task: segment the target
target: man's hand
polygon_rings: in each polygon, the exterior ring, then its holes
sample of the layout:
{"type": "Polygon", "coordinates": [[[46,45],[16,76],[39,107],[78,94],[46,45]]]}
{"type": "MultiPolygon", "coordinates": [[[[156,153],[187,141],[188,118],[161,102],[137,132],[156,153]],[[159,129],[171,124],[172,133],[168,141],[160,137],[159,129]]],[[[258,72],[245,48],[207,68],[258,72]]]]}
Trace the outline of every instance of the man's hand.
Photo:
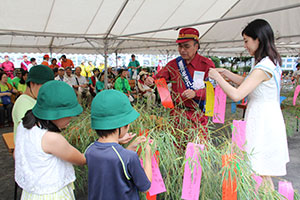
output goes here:
{"type": "Polygon", "coordinates": [[[145,136],[139,136],[141,137],[137,137],[134,141],[130,143],[126,149],[134,151],[136,151],[137,147],[140,143],[145,142],[147,140],[145,136]]]}
{"type": "Polygon", "coordinates": [[[182,94],[182,96],[188,99],[192,99],[196,96],[196,92],[194,90],[189,89],[185,90],[182,94]]]}
{"type": "Polygon", "coordinates": [[[124,144],[127,143],[133,139],[136,135],[137,134],[130,133],[126,133],[122,138],[118,138],[120,139],[118,140],[120,144],[124,144]]]}
{"type": "Polygon", "coordinates": [[[145,84],[149,86],[149,85],[153,85],[154,81],[155,80],[151,77],[147,77],[145,81],[145,84]]]}

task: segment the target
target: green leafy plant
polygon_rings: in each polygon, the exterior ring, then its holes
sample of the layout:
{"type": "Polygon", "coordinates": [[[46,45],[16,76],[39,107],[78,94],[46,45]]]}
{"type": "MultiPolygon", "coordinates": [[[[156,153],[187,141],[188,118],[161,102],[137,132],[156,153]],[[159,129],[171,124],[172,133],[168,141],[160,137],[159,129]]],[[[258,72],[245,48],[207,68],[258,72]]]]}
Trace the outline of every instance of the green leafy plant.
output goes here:
{"type": "MultiPolygon", "coordinates": [[[[231,142],[231,125],[232,119],[227,120],[223,126],[217,126],[210,122],[207,127],[198,126],[196,127],[182,115],[172,116],[168,110],[160,106],[148,109],[138,100],[135,109],[142,115],[130,125],[130,132],[138,133],[142,130],[148,130],[148,137],[154,141],[152,145],[153,154],[157,149],[159,152],[159,166],[166,188],[166,192],[158,195],[158,199],[181,199],[182,184],[183,180],[184,168],[186,162],[185,155],[185,150],[188,142],[200,143],[205,146],[204,150],[198,152],[201,158],[202,176],[200,194],[199,200],[215,200],[222,199],[222,184],[224,179],[228,179],[229,173],[231,176],[231,180],[235,179],[237,184],[237,191],[238,199],[264,199],[269,200],[280,199],[280,194],[276,191],[271,191],[267,189],[260,189],[256,192],[255,187],[256,183],[252,177],[253,173],[249,164],[246,153],[238,150],[231,142]],[[228,165],[222,167],[222,156],[235,153],[234,159],[232,159],[228,165]],[[202,133],[204,128],[207,128],[207,135],[203,137],[202,133]]],[[[82,114],[71,121],[70,125],[63,133],[69,142],[82,152],[93,142],[97,139],[97,135],[90,127],[90,110],[87,108],[82,114]]],[[[76,171],[76,192],[87,193],[87,166],[75,167],[76,171]]],[[[141,199],[146,199],[146,194],[140,194],[141,199]]],[[[296,192],[295,199],[299,199],[299,195],[296,192]]],[[[143,149],[143,144],[137,148],[143,149]]],[[[143,150],[140,155],[143,158],[143,150]]]]}

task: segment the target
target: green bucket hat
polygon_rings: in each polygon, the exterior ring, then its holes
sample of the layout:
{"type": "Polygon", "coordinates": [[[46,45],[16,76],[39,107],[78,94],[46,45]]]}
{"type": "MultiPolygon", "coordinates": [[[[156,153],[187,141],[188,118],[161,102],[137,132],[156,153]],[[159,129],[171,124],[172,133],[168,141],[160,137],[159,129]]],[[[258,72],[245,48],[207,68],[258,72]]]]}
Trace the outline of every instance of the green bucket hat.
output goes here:
{"type": "Polygon", "coordinates": [[[28,76],[26,82],[31,82],[39,84],[43,84],[48,81],[53,80],[54,80],[54,74],[52,70],[48,66],[42,65],[35,65],[37,66],[33,66],[29,71],[28,76]]]}
{"type": "Polygon", "coordinates": [[[140,114],[132,107],[128,98],[125,94],[119,91],[115,90],[105,90],[96,95],[96,96],[93,100],[91,106],[91,123],[92,129],[99,130],[107,130],[119,128],[129,124],[139,117],[140,114]]]}
{"type": "Polygon", "coordinates": [[[80,114],[83,110],[79,103],[78,104],[77,98],[75,92],[72,87],[70,87],[67,83],[60,81],[53,80],[43,84],[39,91],[36,103],[32,110],[34,115],[40,119],[47,120],[53,120],[60,119],[66,117],[70,117],[75,116],[80,114]]]}

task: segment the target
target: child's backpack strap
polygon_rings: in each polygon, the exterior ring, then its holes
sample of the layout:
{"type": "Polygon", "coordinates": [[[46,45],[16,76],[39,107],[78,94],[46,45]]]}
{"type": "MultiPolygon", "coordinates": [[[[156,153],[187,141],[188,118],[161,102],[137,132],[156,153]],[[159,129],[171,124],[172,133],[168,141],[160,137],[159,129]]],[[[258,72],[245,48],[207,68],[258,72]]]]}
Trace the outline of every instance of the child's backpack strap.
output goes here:
{"type": "Polygon", "coordinates": [[[118,157],[121,162],[125,176],[127,179],[128,180],[130,180],[130,178],[127,173],[127,171],[125,167],[125,165],[120,155],[117,150],[116,150],[114,146],[112,146],[113,150],[114,150],[118,157]]]}

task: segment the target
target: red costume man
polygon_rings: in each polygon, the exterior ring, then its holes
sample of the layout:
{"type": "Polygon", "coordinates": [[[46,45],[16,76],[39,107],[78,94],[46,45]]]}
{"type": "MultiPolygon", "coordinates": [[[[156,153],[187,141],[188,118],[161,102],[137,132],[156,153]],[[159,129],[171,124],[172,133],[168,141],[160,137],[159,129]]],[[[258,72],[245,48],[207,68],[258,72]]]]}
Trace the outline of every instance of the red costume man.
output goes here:
{"type": "Polygon", "coordinates": [[[26,71],[28,71],[28,67],[30,63],[31,64],[30,60],[29,62],[28,59],[27,55],[24,55],[23,58],[24,59],[21,63],[21,68],[25,70],[26,71]]]}
{"type": "Polygon", "coordinates": [[[196,29],[192,28],[184,28],[180,30],[179,35],[176,41],[178,45],[178,51],[181,56],[177,58],[170,61],[164,68],[160,70],[156,76],[147,78],[146,84],[153,84],[154,79],[163,78],[172,83],[172,98],[175,103],[176,107],[172,112],[174,114],[186,115],[187,119],[193,122],[195,126],[200,124],[204,126],[207,124],[207,118],[203,112],[204,103],[206,96],[206,90],[204,85],[200,86],[196,85],[197,80],[194,81],[194,74],[201,74],[204,80],[208,77],[209,68],[215,68],[214,63],[209,59],[198,54],[197,52],[199,48],[199,33],[196,29]],[[182,110],[183,108],[184,112],[182,110]]]}
{"type": "Polygon", "coordinates": [[[50,58],[48,54],[45,54],[43,57],[43,63],[42,61],[41,65],[44,65],[49,67],[49,60],[50,58]]]}
{"type": "Polygon", "coordinates": [[[10,61],[9,60],[9,56],[7,55],[5,55],[5,63],[4,61],[1,65],[1,69],[2,67],[5,73],[6,71],[7,76],[11,78],[12,80],[14,77],[13,73],[15,68],[14,69],[14,64],[10,61]]]}

